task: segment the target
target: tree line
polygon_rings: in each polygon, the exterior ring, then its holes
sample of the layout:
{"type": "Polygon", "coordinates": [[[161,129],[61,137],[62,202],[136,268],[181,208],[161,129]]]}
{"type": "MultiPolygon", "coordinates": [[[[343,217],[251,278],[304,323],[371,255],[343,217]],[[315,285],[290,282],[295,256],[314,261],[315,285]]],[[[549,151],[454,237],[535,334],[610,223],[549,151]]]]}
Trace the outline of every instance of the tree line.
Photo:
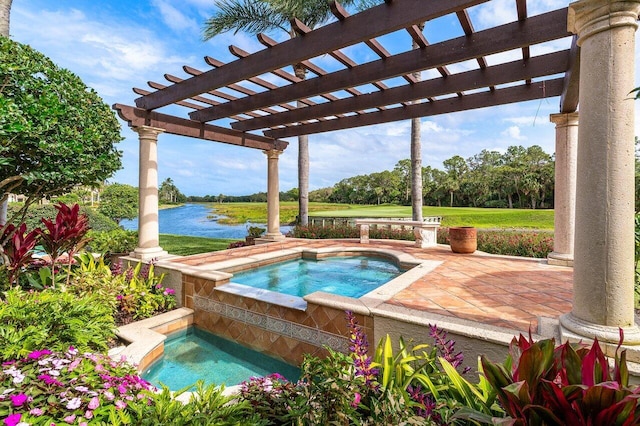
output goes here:
{"type": "MultiPolygon", "coordinates": [[[[549,208],[553,206],[554,177],[554,157],[544,152],[540,146],[535,145],[530,147],[510,146],[505,153],[487,150],[466,159],[458,155],[452,157],[444,161],[442,170],[428,166],[423,168],[422,173],[424,205],[441,206],[532,208],[549,208]]],[[[394,169],[365,175],[361,175],[343,179],[332,187],[319,189],[310,193],[310,201],[356,204],[396,204],[409,205],[411,201],[411,163],[409,159],[399,160],[394,169]]]]}

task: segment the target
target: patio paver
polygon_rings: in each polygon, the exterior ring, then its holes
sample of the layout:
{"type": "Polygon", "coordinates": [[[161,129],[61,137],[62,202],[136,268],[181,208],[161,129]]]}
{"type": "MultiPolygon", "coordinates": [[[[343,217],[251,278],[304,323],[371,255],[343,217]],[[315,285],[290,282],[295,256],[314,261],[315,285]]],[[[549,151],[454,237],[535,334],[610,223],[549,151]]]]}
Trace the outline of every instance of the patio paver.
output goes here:
{"type": "MultiPolygon", "coordinates": [[[[453,254],[447,245],[421,249],[402,241],[382,240],[372,240],[368,247],[390,249],[406,253],[420,259],[442,261],[441,265],[386,301],[388,304],[450,317],[474,321],[484,324],[524,332],[537,330],[539,316],[554,318],[571,311],[573,272],[572,268],[548,265],[545,260],[488,255],[479,252],[469,255],[453,254]]],[[[355,240],[309,240],[288,238],[284,241],[186,257],[176,262],[197,266],[264,253],[297,248],[324,248],[340,246],[363,247],[355,240]]]]}

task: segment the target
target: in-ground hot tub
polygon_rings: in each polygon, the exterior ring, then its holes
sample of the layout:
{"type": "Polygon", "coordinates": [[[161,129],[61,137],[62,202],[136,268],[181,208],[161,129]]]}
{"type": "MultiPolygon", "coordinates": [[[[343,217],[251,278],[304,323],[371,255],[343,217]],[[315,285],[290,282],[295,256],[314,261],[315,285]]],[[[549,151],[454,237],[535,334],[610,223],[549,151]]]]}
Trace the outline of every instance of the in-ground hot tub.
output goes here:
{"type": "MultiPolygon", "coordinates": [[[[374,327],[372,310],[436,267],[440,261],[419,259],[400,251],[367,247],[339,246],[327,248],[289,247],[273,251],[262,247],[177,259],[173,264],[179,267],[182,281],[182,298],[184,306],[194,309],[194,324],[206,330],[281,359],[291,364],[299,365],[306,354],[322,356],[327,354],[326,348],[346,352],[349,344],[349,336],[344,311],[352,311],[365,332],[372,337],[374,327]],[[387,276],[372,286],[365,286],[352,295],[339,292],[356,273],[349,272],[331,286],[338,288],[338,294],[331,294],[322,288],[307,290],[302,296],[283,293],[277,284],[283,277],[269,279],[270,268],[260,273],[267,277],[265,288],[252,287],[238,282],[242,273],[279,262],[306,259],[312,262],[295,266],[294,271],[284,274],[284,279],[303,274],[295,268],[307,269],[312,265],[322,265],[331,257],[345,258],[361,271],[376,270],[377,261],[383,260],[384,269],[391,268],[394,276],[387,276]]],[[[321,285],[329,281],[327,271],[320,273],[321,285]]],[[[304,282],[296,281],[295,287],[305,287],[304,282]]]]}

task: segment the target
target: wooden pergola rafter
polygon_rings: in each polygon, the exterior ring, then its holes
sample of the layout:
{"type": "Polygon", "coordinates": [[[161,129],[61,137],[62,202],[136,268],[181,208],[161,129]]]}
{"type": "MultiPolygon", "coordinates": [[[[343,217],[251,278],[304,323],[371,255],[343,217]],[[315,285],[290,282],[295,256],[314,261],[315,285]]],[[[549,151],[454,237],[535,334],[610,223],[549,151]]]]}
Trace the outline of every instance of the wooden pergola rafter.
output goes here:
{"type": "Polygon", "coordinates": [[[165,74],[168,85],[150,81],[151,90],[136,89],[135,106],[116,104],[114,108],[140,136],[140,228],[137,255],[145,259],[164,254],[159,246],[157,219],[157,135],[164,132],[259,149],[267,154],[268,188],[268,239],[280,239],[278,209],[278,158],[288,143],[277,139],[560,96],[559,113],[549,116],[556,128],[556,198],[554,249],[548,260],[560,265],[574,265],[574,300],[572,312],[559,318],[562,338],[595,337],[616,345],[622,329],[627,343],[640,346],[640,327],[636,326],[633,305],[633,216],[634,101],[629,94],[635,82],[634,44],[640,5],[637,1],[613,0],[577,0],[566,7],[532,16],[526,0],[511,0],[514,22],[476,30],[472,21],[477,6],[493,0],[385,0],[384,4],[350,16],[337,2],[331,5],[337,21],[313,30],[294,20],[291,24],[298,36],[279,43],[260,33],[258,39],[266,48],[252,54],[232,45],[230,51],[239,59],[226,63],[208,57],[204,59],[211,69],[201,71],[185,65],[186,78],[165,74]],[[440,18],[458,20],[462,35],[430,43],[420,27],[440,18]],[[384,37],[397,32],[408,36],[418,46],[415,50],[407,42],[402,51],[392,53],[383,46],[384,37]],[[358,62],[360,47],[370,49],[379,57],[369,62],[358,62]],[[302,80],[286,69],[301,64],[311,75],[302,80]],[[165,107],[186,107],[189,113],[179,117],[160,110],[165,107]],[[439,76],[421,81],[413,73],[434,70],[439,76]],[[317,65],[325,55],[338,61],[335,67],[317,65]]]}
{"type": "Polygon", "coordinates": [[[208,56],[204,60],[212,68],[204,71],[185,65],[186,78],[165,74],[168,84],[148,82],[153,91],[137,89],[136,109],[149,112],[172,104],[188,108],[188,122],[208,123],[223,119],[231,120],[229,130],[237,131],[237,137],[245,139],[261,129],[265,137],[274,139],[323,132],[555,96],[562,96],[563,112],[577,108],[579,48],[532,56],[531,46],[571,36],[567,29],[567,7],[535,16],[528,16],[526,0],[514,0],[516,21],[476,32],[468,9],[490,0],[450,0],[446,2],[415,0],[390,0],[381,5],[351,16],[337,1],[331,4],[337,21],[313,31],[295,18],[290,24],[298,36],[280,43],[260,33],[258,39],[266,48],[252,54],[234,45],[228,48],[238,60],[226,63],[208,56]],[[459,23],[464,35],[430,44],[418,25],[451,14],[459,23]],[[392,54],[382,44],[377,37],[404,30],[419,47],[392,54]],[[380,59],[360,64],[344,52],[345,48],[360,45],[370,48],[380,59]],[[490,65],[487,56],[516,50],[521,50],[521,59],[490,65]],[[329,70],[316,65],[314,58],[328,56],[337,60],[337,69],[329,70]],[[301,64],[312,76],[303,80],[285,69],[295,64],[301,64]],[[477,68],[453,73],[449,66],[471,60],[477,63],[477,68]],[[413,73],[435,69],[441,76],[421,81],[413,73]],[[268,73],[281,79],[281,84],[263,78],[268,73]],[[397,79],[391,88],[386,79],[397,79]],[[371,87],[368,93],[363,93],[361,87],[371,87]]]}

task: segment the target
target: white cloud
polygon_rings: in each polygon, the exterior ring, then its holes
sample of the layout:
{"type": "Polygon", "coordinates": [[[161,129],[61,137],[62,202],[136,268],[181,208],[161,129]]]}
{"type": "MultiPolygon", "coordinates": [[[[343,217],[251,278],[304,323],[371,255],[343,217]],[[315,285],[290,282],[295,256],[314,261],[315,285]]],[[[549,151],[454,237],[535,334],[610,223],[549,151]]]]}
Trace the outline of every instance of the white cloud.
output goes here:
{"type": "Polygon", "coordinates": [[[152,4],[157,7],[165,23],[171,28],[176,31],[192,30],[198,30],[199,26],[195,19],[186,16],[166,0],[153,0],[152,4]]]}
{"type": "Polygon", "coordinates": [[[500,134],[514,140],[520,141],[528,139],[526,137],[521,134],[520,127],[516,126],[510,126],[500,134]]]}

